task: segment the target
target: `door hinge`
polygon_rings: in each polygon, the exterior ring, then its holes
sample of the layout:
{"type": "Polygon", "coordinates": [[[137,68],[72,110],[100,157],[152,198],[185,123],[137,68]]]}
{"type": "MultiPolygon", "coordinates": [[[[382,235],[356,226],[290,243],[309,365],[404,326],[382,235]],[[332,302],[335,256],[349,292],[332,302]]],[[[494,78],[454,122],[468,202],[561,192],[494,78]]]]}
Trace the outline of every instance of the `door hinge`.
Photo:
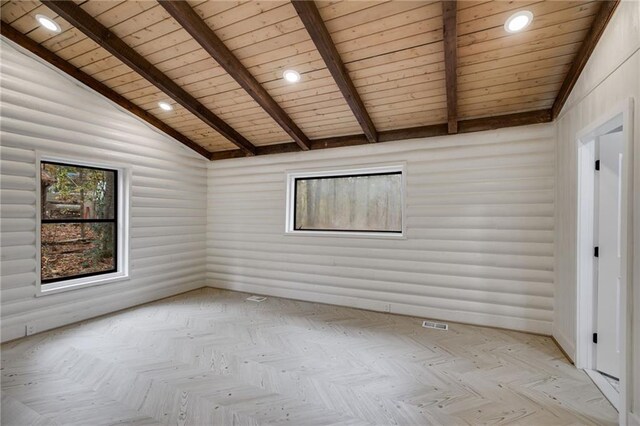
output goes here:
{"type": "Polygon", "coordinates": [[[597,246],[595,247],[594,248],[594,257],[599,257],[599,247],[597,246]]]}
{"type": "Polygon", "coordinates": [[[592,338],[593,343],[596,344],[598,343],[598,335],[597,333],[593,333],[592,338]]]}
{"type": "Polygon", "coordinates": [[[600,170],[600,160],[596,160],[595,163],[595,170],[598,171],[600,170]]]}

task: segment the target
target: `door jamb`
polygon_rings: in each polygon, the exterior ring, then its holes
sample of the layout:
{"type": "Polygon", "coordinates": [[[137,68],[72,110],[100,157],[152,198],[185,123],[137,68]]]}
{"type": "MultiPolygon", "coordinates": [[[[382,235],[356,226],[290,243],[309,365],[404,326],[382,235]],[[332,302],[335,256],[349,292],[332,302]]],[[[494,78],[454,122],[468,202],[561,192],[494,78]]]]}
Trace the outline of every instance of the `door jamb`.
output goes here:
{"type": "Polygon", "coordinates": [[[631,349],[631,325],[632,301],[630,297],[632,283],[633,251],[631,233],[633,222],[632,212],[633,194],[633,159],[633,98],[629,98],[613,108],[610,113],[596,120],[576,134],[578,192],[577,197],[577,274],[576,345],[576,367],[583,369],[595,369],[595,349],[591,339],[595,328],[595,318],[594,302],[595,290],[594,281],[595,273],[593,255],[594,226],[595,138],[623,124],[623,144],[624,160],[622,173],[621,234],[622,241],[621,272],[621,300],[626,301],[621,306],[620,318],[621,330],[621,352],[619,416],[620,424],[625,426],[628,412],[631,405],[631,373],[630,362],[632,358],[631,349]],[[621,123],[616,121],[617,116],[621,116],[621,123]]]}

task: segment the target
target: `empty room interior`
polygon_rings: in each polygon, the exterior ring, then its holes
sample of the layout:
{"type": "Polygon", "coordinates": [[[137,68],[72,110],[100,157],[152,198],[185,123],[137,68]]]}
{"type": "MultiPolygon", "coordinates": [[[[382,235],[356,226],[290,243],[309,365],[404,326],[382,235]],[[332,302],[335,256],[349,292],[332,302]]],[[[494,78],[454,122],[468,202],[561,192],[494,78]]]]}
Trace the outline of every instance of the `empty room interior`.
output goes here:
{"type": "Polygon", "coordinates": [[[1,425],[8,425],[447,425],[640,425],[640,0],[462,0],[458,1],[254,0],[0,0],[0,241],[1,425]]]}

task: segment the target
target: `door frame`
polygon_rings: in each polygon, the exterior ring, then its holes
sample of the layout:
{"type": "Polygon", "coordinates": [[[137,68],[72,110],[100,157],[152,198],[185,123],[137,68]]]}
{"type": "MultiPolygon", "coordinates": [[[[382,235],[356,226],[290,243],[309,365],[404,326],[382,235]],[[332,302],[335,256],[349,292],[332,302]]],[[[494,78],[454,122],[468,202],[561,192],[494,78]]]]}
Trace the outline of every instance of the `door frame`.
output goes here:
{"type": "Polygon", "coordinates": [[[592,341],[592,334],[595,330],[595,299],[596,295],[595,280],[596,275],[593,251],[594,246],[595,184],[595,138],[623,125],[623,148],[624,158],[622,174],[621,225],[621,299],[627,303],[621,303],[620,322],[621,345],[620,388],[618,409],[620,425],[625,425],[627,412],[630,406],[630,390],[628,386],[631,382],[630,374],[631,346],[631,319],[632,305],[631,294],[633,262],[631,258],[633,252],[631,232],[632,228],[633,182],[633,98],[629,98],[615,106],[607,115],[596,120],[576,134],[577,166],[577,253],[576,260],[577,272],[576,353],[575,366],[587,370],[595,370],[595,347],[592,341]]]}

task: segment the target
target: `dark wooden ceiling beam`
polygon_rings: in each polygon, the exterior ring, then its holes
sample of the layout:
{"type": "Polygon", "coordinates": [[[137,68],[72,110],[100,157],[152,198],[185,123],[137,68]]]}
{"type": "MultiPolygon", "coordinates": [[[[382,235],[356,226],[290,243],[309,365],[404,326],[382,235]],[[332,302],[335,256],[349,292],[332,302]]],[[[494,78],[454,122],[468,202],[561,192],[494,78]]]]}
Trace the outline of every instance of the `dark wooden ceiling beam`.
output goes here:
{"type": "Polygon", "coordinates": [[[45,5],[132,69],[161,90],[182,106],[237,146],[248,155],[255,155],[257,149],[249,141],[182,88],[104,26],[72,1],[63,1],[41,0],[45,5]]]}
{"type": "Polygon", "coordinates": [[[447,103],[448,133],[453,134],[458,133],[457,102],[457,1],[442,1],[443,17],[443,37],[445,65],[445,75],[447,103]]]}
{"type": "Polygon", "coordinates": [[[539,110],[488,117],[458,121],[458,133],[466,133],[490,130],[536,124],[549,123],[553,121],[550,109],[539,110]]]}
{"type": "Polygon", "coordinates": [[[161,0],[160,4],[227,72],[230,76],[234,78],[240,85],[292,138],[303,150],[309,150],[309,139],[255,78],[226,46],[223,42],[192,8],[185,0],[161,0]]]}
{"type": "Polygon", "coordinates": [[[313,0],[293,0],[292,3],[332,76],[361,127],[369,142],[378,142],[378,134],[372,121],[346,69],[315,4],[313,0]]]}
{"type": "MultiPolygon", "coordinates": [[[[552,121],[550,109],[541,110],[459,121],[458,126],[458,133],[466,133],[535,124],[548,123],[552,121]]],[[[379,132],[379,142],[387,142],[420,138],[424,138],[448,135],[448,123],[379,132]]],[[[367,137],[363,134],[338,137],[333,137],[311,140],[311,150],[360,145],[368,143],[367,137]]],[[[258,147],[257,155],[265,155],[283,153],[296,151],[296,145],[292,143],[278,144],[258,147]]],[[[244,153],[238,149],[227,151],[213,152],[210,157],[211,160],[219,160],[244,157],[244,153]]]]}
{"type": "Polygon", "coordinates": [[[619,3],[619,0],[602,1],[598,12],[586,37],[581,45],[562,85],[552,107],[552,115],[553,119],[557,118],[561,111],[586,64],[597,44],[619,3]]]}
{"type": "Polygon", "coordinates": [[[3,36],[29,51],[87,86],[158,129],[206,158],[210,157],[211,153],[203,147],[194,142],[156,117],[139,107],[108,87],[43,47],[18,31],[9,25],[3,22],[0,26],[0,31],[3,36]]]}

